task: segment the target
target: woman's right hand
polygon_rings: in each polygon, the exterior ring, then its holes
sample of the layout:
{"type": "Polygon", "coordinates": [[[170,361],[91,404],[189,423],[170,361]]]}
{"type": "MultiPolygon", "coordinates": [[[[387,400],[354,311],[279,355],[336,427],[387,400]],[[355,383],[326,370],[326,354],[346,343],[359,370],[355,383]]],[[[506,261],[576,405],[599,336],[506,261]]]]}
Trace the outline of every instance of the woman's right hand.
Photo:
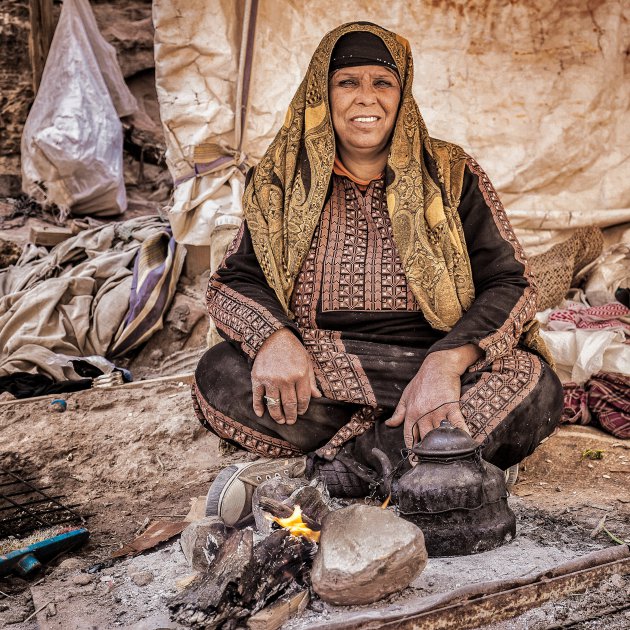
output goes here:
{"type": "Polygon", "coordinates": [[[251,373],[254,411],[258,417],[262,417],[266,407],[274,420],[279,424],[295,424],[297,416],[305,413],[312,397],[320,398],[322,394],[318,389],[312,364],[307,351],[293,332],[286,328],[278,330],[265,340],[256,356],[251,373]],[[270,404],[265,402],[264,396],[279,400],[279,404],[270,404]]]}

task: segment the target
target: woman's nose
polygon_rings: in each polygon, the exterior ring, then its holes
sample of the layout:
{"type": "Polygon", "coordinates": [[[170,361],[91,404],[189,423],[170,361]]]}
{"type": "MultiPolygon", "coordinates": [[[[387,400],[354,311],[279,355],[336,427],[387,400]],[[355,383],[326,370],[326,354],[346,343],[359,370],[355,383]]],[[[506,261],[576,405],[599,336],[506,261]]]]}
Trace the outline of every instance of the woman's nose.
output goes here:
{"type": "Polygon", "coordinates": [[[365,104],[373,104],[376,100],[376,91],[374,87],[371,82],[362,82],[360,83],[356,99],[358,103],[365,104]]]}

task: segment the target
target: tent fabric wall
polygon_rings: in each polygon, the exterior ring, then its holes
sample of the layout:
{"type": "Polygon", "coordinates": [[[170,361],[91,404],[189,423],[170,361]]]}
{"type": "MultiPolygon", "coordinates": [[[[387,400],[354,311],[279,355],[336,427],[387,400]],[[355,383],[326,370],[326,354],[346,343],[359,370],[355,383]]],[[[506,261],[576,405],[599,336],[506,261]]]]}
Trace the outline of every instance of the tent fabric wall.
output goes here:
{"type": "Polygon", "coordinates": [[[334,26],[352,20],[370,20],[409,38],[415,58],[415,95],[431,134],[460,144],[482,164],[497,188],[521,240],[530,251],[539,251],[566,236],[572,228],[593,224],[604,227],[630,221],[630,83],[627,79],[630,61],[624,50],[630,28],[630,6],[622,0],[532,0],[528,2],[498,2],[494,0],[448,0],[382,3],[371,0],[343,3],[326,0],[186,0],[154,0],[153,10],[156,29],[156,75],[161,114],[168,145],[168,163],[177,185],[170,217],[176,238],[188,244],[209,244],[215,224],[237,223],[244,168],[257,162],[279,128],[289,102],[321,37],[334,26]],[[247,74],[244,43],[255,16],[251,78],[242,133],[239,116],[243,102],[243,79],[247,74]]]}

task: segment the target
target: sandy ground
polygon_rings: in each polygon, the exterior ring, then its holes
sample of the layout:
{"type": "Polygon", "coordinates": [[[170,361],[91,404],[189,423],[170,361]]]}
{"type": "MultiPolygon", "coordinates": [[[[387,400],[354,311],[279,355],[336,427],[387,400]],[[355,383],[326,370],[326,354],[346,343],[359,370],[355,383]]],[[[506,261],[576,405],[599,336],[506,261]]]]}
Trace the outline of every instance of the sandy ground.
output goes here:
{"type": "MultiPolygon", "coordinates": [[[[188,513],[193,498],[203,495],[219,469],[233,461],[247,459],[245,454],[220,455],[217,439],[201,428],[193,414],[187,377],[108,390],[92,390],[67,395],[68,408],[64,414],[51,411],[49,398],[0,405],[0,459],[35,475],[41,483],[50,484],[85,516],[92,539],[82,550],[57,559],[44,574],[28,581],[13,577],[0,580],[0,609],[0,624],[16,628],[170,628],[166,603],[191,573],[176,538],[140,556],[108,562],[111,554],[154,521],[177,521],[188,513]],[[23,622],[37,608],[43,608],[31,621],[23,622]]],[[[590,427],[565,427],[527,460],[510,502],[518,517],[518,536],[513,543],[492,552],[464,558],[433,559],[410,588],[382,603],[414,600],[473,582],[530,574],[613,543],[604,533],[592,539],[590,533],[605,514],[607,528],[617,537],[630,539],[630,446],[590,427]],[[603,449],[603,459],[591,460],[582,457],[584,449],[603,449]]],[[[286,627],[305,628],[345,612],[315,600],[301,618],[293,619],[286,627]]],[[[538,608],[537,617],[524,617],[523,625],[500,626],[501,630],[546,627],[568,613],[566,608],[538,608]]],[[[605,618],[609,629],[630,627],[624,613],[605,618]]],[[[627,595],[630,579],[619,578],[616,586],[601,586],[627,595]]],[[[604,590],[597,601],[610,600],[610,592],[604,590]]],[[[597,602],[585,603],[583,607],[597,611],[597,602]]]]}

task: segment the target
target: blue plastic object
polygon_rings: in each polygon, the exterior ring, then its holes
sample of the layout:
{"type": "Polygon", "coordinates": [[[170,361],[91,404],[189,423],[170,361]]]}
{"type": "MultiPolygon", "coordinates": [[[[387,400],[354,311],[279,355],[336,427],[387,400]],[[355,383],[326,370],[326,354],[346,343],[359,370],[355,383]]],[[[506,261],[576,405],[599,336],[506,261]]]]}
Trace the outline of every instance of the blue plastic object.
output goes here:
{"type": "Polygon", "coordinates": [[[50,404],[53,409],[60,411],[66,411],[67,407],[67,402],[63,399],[54,399],[50,404]]]}
{"type": "Polygon", "coordinates": [[[56,536],[0,556],[0,577],[7,575],[14,571],[25,576],[41,568],[42,564],[58,555],[75,547],[83,544],[89,539],[89,531],[83,527],[56,536]]]}

